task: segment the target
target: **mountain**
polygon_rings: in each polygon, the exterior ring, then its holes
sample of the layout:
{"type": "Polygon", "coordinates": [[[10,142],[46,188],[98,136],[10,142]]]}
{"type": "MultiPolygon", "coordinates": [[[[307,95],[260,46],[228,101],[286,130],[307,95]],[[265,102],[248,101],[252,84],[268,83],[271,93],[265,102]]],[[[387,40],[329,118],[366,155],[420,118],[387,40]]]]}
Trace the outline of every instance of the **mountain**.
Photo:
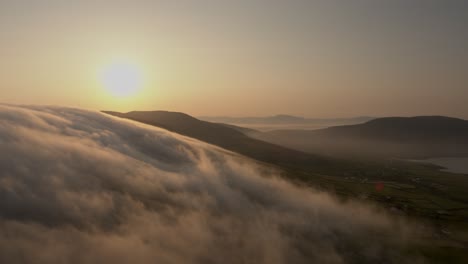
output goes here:
{"type": "Polygon", "coordinates": [[[375,119],[362,124],[339,126],[316,130],[279,130],[275,131],[250,133],[255,138],[312,153],[316,153],[336,155],[376,155],[389,157],[416,158],[468,155],[468,121],[461,119],[439,116],[420,116],[416,117],[392,117],[375,119]]]}
{"type": "Polygon", "coordinates": [[[306,119],[302,117],[298,117],[289,115],[274,115],[276,116],[260,117],[239,117],[217,116],[212,117],[210,116],[198,117],[202,120],[219,123],[238,124],[243,124],[241,123],[250,124],[277,124],[281,123],[282,124],[287,123],[285,124],[292,123],[302,123],[306,122],[306,119]]]}
{"type": "Polygon", "coordinates": [[[230,125],[214,123],[200,120],[183,113],[163,111],[136,111],[125,113],[107,111],[103,111],[104,113],[123,118],[129,119],[151,125],[166,129],[173,132],[197,139],[244,155],[250,157],[259,161],[273,164],[284,167],[303,168],[314,168],[318,170],[325,167],[334,167],[332,161],[323,157],[306,153],[256,139],[250,137],[245,134],[248,130],[230,125]]]}
{"type": "Polygon", "coordinates": [[[238,124],[327,124],[331,123],[352,124],[362,123],[371,120],[375,118],[371,117],[364,117],[342,118],[331,118],[327,119],[323,118],[307,118],[295,116],[287,115],[274,115],[276,116],[258,117],[228,117],[222,116],[214,117],[210,116],[198,117],[202,120],[219,123],[238,124]]]}

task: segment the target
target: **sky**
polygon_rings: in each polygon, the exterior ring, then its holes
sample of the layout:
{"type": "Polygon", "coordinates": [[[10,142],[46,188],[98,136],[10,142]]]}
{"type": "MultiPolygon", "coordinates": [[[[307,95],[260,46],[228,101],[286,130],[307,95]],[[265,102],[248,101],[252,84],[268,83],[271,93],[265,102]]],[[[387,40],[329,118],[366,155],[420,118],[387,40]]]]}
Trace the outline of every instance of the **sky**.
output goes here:
{"type": "MultiPolygon", "coordinates": [[[[216,0],[127,1],[17,0],[0,0],[0,102],[18,104],[60,105],[99,110],[168,110],[185,112],[192,115],[213,115],[250,116],[281,114],[290,114],[311,117],[446,115],[468,119],[468,73],[468,29],[468,2],[461,0],[387,0],[321,0],[247,0],[232,1],[216,0]],[[103,80],[102,72],[114,68],[119,62],[131,66],[138,76],[138,89],[123,97],[108,87],[109,80],[103,80]]],[[[110,75],[110,83],[118,82],[129,73],[118,71],[110,75]]]]}

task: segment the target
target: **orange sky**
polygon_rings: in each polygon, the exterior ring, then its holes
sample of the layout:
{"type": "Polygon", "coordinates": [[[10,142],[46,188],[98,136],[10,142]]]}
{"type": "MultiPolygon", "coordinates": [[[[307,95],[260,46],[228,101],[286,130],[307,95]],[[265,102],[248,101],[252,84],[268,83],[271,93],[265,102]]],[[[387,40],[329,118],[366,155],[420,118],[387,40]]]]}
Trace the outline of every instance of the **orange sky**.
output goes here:
{"type": "Polygon", "coordinates": [[[53,104],[87,108],[125,111],[159,109],[187,112],[193,115],[268,115],[282,113],[315,117],[409,115],[447,115],[467,118],[468,78],[465,72],[468,67],[466,19],[467,4],[460,1],[345,1],[283,1],[279,0],[231,1],[35,1],[0,1],[0,102],[24,104],[53,104]],[[136,64],[145,80],[138,92],[126,97],[117,97],[103,84],[99,69],[111,66],[114,60],[124,60],[136,64]]]}

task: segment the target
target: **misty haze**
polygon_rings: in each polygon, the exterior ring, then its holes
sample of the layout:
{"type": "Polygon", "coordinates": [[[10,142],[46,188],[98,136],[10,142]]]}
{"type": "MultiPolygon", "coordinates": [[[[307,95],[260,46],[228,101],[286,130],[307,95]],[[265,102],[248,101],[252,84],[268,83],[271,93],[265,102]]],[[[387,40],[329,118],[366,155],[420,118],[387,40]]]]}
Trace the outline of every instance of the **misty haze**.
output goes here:
{"type": "Polygon", "coordinates": [[[464,157],[451,157],[447,158],[432,158],[420,161],[423,162],[427,162],[435,164],[441,166],[443,170],[444,170],[455,173],[467,174],[468,176],[468,158],[464,157]]]}
{"type": "Polygon", "coordinates": [[[1,0],[0,11],[0,264],[188,264],[307,264],[397,264],[468,263],[468,52],[468,1],[458,0],[237,0],[130,0],[68,1],[1,0]]]}

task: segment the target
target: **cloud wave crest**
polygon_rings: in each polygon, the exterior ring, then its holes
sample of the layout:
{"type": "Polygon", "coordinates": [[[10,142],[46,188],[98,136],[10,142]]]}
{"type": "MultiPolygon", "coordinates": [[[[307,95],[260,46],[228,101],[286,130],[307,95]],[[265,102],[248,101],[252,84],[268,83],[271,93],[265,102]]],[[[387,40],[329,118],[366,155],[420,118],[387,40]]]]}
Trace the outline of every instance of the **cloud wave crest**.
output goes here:
{"type": "Polygon", "coordinates": [[[210,145],[163,130],[108,116],[97,112],[58,107],[17,106],[0,105],[0,263],[302,263],[401,263],[404,257],[399,253],[406,245],[407,231],[404,226],[367,206],[357,203],[341,204],[326,194],[295,186],[281,179],[274,170],[263,167],[248,159],[210,145]]]}

